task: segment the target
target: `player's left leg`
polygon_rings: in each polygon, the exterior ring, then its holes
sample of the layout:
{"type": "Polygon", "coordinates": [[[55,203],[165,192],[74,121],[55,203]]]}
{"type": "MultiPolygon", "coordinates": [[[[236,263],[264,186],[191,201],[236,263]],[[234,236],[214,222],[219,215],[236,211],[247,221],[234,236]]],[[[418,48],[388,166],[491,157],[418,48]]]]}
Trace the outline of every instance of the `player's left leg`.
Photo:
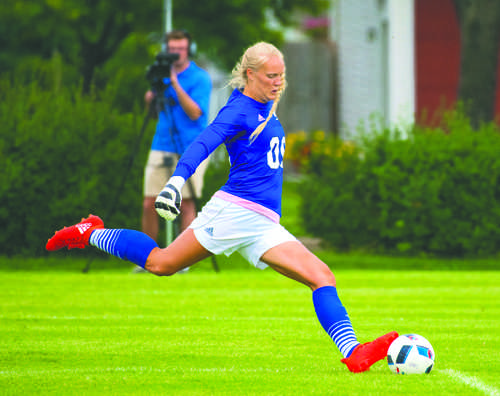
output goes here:
{"type": "Polygon", "coordinates": [[[360,372],[368,370],[371,365],[385,357],[390,343],[397,337],[397,333],[390,333],[370,343],[361,345],[357,340],[349,317],[346,310],[340,300],[337,291],[335,278],[329,267],[299,242],[293,241],[280,244],[266,251],[260,259],[277,271],[310,287],[313,291],[313,301],[317,316],[322,326],[337,346],[344,357],[341,361],[346,364],[351,372],[360,372]]]}
{"type": "Polygon", "coordinates": [[[392,331],[374,340],[374,341],[359,345],[355,348],[349,356],[341,360],[342,363],[346,364],[351,372],[362,372],[368,370],[372,364],[387,357],[387,352],[391,344],[399,335],[396,331],[392,331]]]}
{"type": "Polygon", "coordinates": [[[322,326],[335,343],[344,357],[348,356],[355,347],[359,345],[347,313],[338,296],[335,278],[329,267],[298,241],[290,241],[278,245],[266,251],[260,259],[277,271],[310,287],[313,292],[313,301],[317,316],[322,326]]]}

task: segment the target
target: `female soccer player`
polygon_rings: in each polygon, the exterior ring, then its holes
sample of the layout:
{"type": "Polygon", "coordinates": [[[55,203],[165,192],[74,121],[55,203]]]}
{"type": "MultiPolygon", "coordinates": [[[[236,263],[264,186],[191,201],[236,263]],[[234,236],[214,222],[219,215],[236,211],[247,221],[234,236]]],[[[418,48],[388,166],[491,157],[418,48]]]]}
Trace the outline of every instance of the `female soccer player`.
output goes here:
{"type": "Polygon", "coordinates": [[[285,133],[274,111],[286,86],[284,57],[275,46],[262,41],[248,48],[234,69],[230,85],[235,88],[227,102],[213,121],[183,154],[172,176],[156,200],[155,206],[159,214],[169,221],[178,216],[181,200],[181,188],[202,161],[221,144],[225,144],[231,161],[230,173],[227,181],[204,207],[196,219],[167,247],[162,249],[146,234],[134,230],[120,229],[105,229],[103,222],[98,216],[91,215],[77,224],[57,231],[45,246],[49,250],[83,248],[89,244],[120,258],[130,261],[157,275],[170,275],[214,254],[230,254],[237,251],[257,268],[263,269],[269,266],[278,272],[307,286],[312,290],[313,305],[320,323],[344,356],[342,360],[351,372],[363,372],[376,362],[384,358],[391,343],[399,335],[394,331],[362,345],[358,342],[345,308],[338,297],[335,278],[329,267],[303,245],[280,224],[283,174],[283,157],[285,149],[285,133]]]}

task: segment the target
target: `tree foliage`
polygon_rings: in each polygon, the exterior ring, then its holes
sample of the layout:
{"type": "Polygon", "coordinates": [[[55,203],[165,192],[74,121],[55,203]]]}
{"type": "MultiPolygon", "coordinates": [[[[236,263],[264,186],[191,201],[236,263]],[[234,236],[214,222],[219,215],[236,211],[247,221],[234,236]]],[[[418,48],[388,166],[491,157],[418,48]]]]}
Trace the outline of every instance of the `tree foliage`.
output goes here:
{"type": "MultiPolygon", "coordinates": [[[[158,39],[162,36],[163,0],[143,0],[139,2],[132,0],[17,0],[4,2],[0,6],[0,71],[11,70],[34,57],[49,59],[55,51],[59,52],[67,63],[75,66],[83,78],[83,90],[89,91],[96,70],[102,67],[115,54],[122,43],[133,33],[147,35],[155,32],[158,39]]],[[[261,40],[272,41],[279,45],[282,39],[282,32],[267,23],[270,14],[285,27],[295,24],[294,14],[298,12],[317,14],[326,9],[329,4],[329,0],[212,0],[206,3],[195,0],[173,1],[173,27],[188,29],[197,41],[201,50],[222,66],[230,68],[241,54],[244,47],[261,40]]]]}
{"type": "Polygon", "coordinates": [[[125,38],[135,30],[147,31],[151,21],[161,10],[161,5],[151,0],[143,0],[139,4],[133,0],[108,1],[90,0],[16,0],[16,2],[3,3],[0,7],[0,31],[2,39],[2,61],[7,69],[15,67],[33,57],[50,58],[54,52],[60,53],[66,62],[76,67],[83,79],[83,90],[89,91],[95,70],[100,67],[112,57],[125,38]]]}
{"type": "Polygon", "coordinates": [[[181,1],[174,1],[174,27],[183,27],[192,32],[202,50],[208,53],[212,59],[219,60],[219,64],[226,68],[231,68],[242,54],[244,48],[258,41],[270,41],[279,46],[283,40],[282,31],[278,30],[267,23],[269,16],[273,17],[283,26],[292,26],[297,23],[295,16],[297,12],[302,12],[316,15],[326,10],[330,3],[328,0],[216,0],[202,3],[197,0],[185,0],[181,1]]]}
{"type": "Polygon", "coordinates": [[[500,36],[500,2],[496,0],[454,0],[456,10],[461,32],[461,69],[458,94],[459,98],[468,105],[468,113],[472,122],[477,126],[482,122],[487,122],[494,119],[495,111],[495,102],[497,87],[497,72],[499,65],[498,60],[500,36]]]}

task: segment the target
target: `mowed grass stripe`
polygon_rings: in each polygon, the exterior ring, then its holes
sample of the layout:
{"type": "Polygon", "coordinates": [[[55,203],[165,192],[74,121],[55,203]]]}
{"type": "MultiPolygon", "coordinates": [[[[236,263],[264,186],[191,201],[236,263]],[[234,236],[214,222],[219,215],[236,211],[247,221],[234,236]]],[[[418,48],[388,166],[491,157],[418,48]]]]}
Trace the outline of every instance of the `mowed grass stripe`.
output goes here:
{"type": "Polygon", "coordinates": [[[309,289],[270,271],[249,270],[245,271],[190,273],[169,278],[159,278],[148,275],[132,275],[128,272],[90,273],[0,272],[0,387],[2,394],[166,394],[192,395],[233,394],[304,394],[375,395],[380,394],[475,395],[500,388],[498,332],[500,312],[500,272],[411,271],[336,271],[340,294],[349,312],[360,341],[365,342],[387,331],[416,332],[426,336],[434,346],[437,357],[435,369],[429,376],[398,376],[391,374],[384,361],[374,365],[370,372],[359,375],[349,373],[339,361],[341,357],[316,320],[309,289]],[[483,389],[458,379],[445,370],[452,370],[465,378],[477,379],[483,389]]]}

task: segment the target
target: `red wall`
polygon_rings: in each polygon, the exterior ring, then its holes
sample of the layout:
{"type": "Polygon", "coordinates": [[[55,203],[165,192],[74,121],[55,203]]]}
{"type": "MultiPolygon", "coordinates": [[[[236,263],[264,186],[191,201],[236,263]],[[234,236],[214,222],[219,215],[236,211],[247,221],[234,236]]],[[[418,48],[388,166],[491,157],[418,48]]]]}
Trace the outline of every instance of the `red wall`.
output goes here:
{"type": "Polygon", "coordinates": [[[456,101],[460,66],[460,32],[452,0],[415,0],[415,7],[416,95],[416,119],[421,122],[432,123],[432,118],[436,111],[453,106],[456,101]]]}
{"type": "MultiPolygon", "coordinates": [[[[454,6],[452,0],[415,0],[415,27],[416,111],[416,121],[433,124],[433,116],[441,110],[452,107],[457,99],[460,65],[460,32],[454,6]]],[[[499,47],[495,112],[500,121],[500,47],[499,47]]]]}

